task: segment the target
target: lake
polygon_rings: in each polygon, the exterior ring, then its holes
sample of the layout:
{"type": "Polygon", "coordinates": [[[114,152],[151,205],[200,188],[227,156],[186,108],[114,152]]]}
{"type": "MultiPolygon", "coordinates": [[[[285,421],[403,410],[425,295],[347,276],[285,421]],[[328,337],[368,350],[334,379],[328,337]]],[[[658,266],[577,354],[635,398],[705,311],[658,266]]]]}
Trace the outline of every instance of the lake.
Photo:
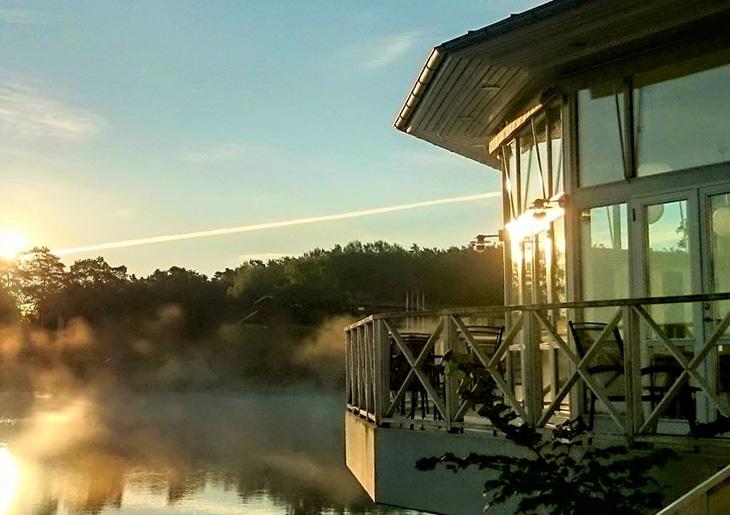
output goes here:
{"type": "Polygon", "coordinates": [[[0,514],[146,514],[303,514],[416,513],[373,504],[344,466],[343,399],[338,394],[310,389],[259,390],[243,393],[201,392],[135,393],[124,389],[99,386],[78,392],[55,395],[0,394],[0,514]]]}

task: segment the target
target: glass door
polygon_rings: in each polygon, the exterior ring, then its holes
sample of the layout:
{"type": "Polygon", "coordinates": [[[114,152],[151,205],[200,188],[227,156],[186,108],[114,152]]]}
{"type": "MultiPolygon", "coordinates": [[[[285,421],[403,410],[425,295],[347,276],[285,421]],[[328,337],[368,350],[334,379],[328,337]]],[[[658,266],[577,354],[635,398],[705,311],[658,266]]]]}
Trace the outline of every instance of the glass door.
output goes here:
{"type": "MultiPolygon", "coordinates": [[[[681,297],[702,292],[702,265],[703,261],[700,228],[700,214],[697,189],[637,199],[632,201],[633,233],[635,254],[632,287],[637,297],[681,297]]],[[[663,304],[645,305],[647,311],[667,338],[689,361],[703,344],[705,332],[702,303],[679,302],[663,304]]],[[[647,325],[642,323],[641,367],[652,366],[666,373],[643,376],[645,388],[651,387],[658,398],[645,407],[645,415],[651,411],[682,371],[682,367],[656,332],[647,325]]],[[[707,420],[707,403],[703,396],[697,396],[694,402],[682,402],[677,399],[662,413],[662,419],[707,420]]],[[[708,371],[704,366],[697,370],[705,376],[708,371]]],[[[665,425],[667,431],[674,432],[665,425]]]]}
{"type": "MultiPolygon", "coordinates": [[[[723,186],[703,189],[700,193],[703,218],[702,222],[705,253],[704,286],[706,293],[730,293],[730,186],[723,186]]],[[[714,373],[708,374],[711,382],[721,396],[730,396],[730,330],[726,330],[715,349],[708,356],[708,368],[714,373]]],[[[730,301],[717,301],[703,304],[705,331],[708,336],[714,333],[716,328],[730,309],[730,301]]]]}
{"type": "MultiPolygon", "coordinates": [[[[635,200],[632,204],[632,214],[634,221],[638,266],[634,267],[634,287],[636,296],[656,297],[679,296],[701,293],[702,264],[696,191],[689,191],[679,193],[635,200]]],[[[670,303],[672,304],[650,306],[649,312],[666,335],[679,344],[691,345],[703,338],[703,325],[701,309],[689,303],[670,303]]],[[[649,337],[656,340],[656,334],[649,337]]]]}

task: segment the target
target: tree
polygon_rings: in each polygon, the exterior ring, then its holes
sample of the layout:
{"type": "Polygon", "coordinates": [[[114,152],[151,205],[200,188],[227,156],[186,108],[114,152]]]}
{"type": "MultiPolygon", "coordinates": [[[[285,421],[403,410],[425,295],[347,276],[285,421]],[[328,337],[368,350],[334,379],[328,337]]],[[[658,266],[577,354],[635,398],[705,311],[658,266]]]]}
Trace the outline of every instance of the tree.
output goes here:
{"type": "Polygon", "coordinates": [[[127,271],[126,266],[111,267],[101,256],[94,259],[90,258],[75,261],[69,268],[69,282],[74,285],[81,286],[99,286],[120,284],[128,280],[127,271]]]}
{"type": "Polygon", "coordinates": [[[440,464],[455,472],[471,467],[494,470],[498,475],[484,483],[484,493],[489,500],[485,509],[518,497],[517,513],[530,514],[578,515],[588,513],[595,515],[638,515],[654,511],[662,506],[662,496],[660,486],[647,472],[664,465],[675,456],[671,450],[636,451],[624,446],[601,448],[594,446],[576,446],[585,431],[582,419],[578,418],[554,429],[553,440],[544,441],[541,433],[519,420],[518,415],[504,403],[499,388],[488,371],[467,354],[451,352],[445,356],[450,374],[460,379],[464,397],[474,405],[480,415],[486,418],[510,440],[528,451],[530,457],[471,454],[462,458],[449,453],[436,457],[422,458],[415,466],[421,470],[432,470],[440,464]]]}
{"type": "Polygon", "coordinates": [[[21,311],[24,316],[42,323],[45,317],[51,309],[52,305],[58,301],[58,297],[67,285],[67,277],[64,264],[46,247],[35,247],[18,257],[17,266],[14,276],[14,288],[17,294],[21,311]]]}

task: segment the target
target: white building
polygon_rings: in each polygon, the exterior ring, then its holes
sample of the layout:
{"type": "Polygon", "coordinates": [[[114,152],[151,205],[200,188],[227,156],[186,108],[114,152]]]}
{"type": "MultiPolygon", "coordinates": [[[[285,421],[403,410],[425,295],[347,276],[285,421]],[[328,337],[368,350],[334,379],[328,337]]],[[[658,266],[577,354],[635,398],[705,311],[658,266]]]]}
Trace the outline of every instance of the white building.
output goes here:
{"type": "Polygon", "coordinates": [[[696,438],[691,428],[730,415],[730,111],[730,2],[714,0],[556,0],[447,42],[433,49],[394,124],[399,130],[502,171],[506,307],[371,316],[348,328],[347,464],[375,501],[448,513],[467,513],[480,511],[482,475],[415,471],[416,459],[445,452],[511,453],[513,449],[462,401],[457,384],[443,372],[442,357],[450,348],[470,352],[488,369],[521,419],[539,429],[583,416],[592,429],[592,446],[617,441],[672,446],[680,450],[682,458],[664,478],[673,499],[730,461],[729,435],[696,438]],[[611,380],[594,368],[609,363],[616,367],[611,380]]]}

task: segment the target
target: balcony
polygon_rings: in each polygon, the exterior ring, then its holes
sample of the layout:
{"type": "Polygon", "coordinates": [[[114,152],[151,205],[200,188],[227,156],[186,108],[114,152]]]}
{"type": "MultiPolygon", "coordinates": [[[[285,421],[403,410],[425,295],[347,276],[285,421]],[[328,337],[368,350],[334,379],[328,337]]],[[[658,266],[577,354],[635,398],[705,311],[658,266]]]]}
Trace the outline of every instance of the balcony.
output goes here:
{"type": "Polygon", "coordinates": [[[629,442],[646,441],[698,442],[697,437],[712,436],[713,444],[725,441],[725,418],[729,417],[730,367],[730,293],[642,298],[547,304],[485,307],[372,315],[346,328],[346,382],[347,410],[375,426],[450,432],[493,431],[488,420],[478,414],[465,398],[465,383],[448,372],[447,352],[460,353],[488,372],[504,399],[521,420],[537,428],[549,428],[582,416],[593,435],[624,439],[629,442]],[[682,313],[690,322],[680,324],[671,319],[672,313],[682,313]]]}

